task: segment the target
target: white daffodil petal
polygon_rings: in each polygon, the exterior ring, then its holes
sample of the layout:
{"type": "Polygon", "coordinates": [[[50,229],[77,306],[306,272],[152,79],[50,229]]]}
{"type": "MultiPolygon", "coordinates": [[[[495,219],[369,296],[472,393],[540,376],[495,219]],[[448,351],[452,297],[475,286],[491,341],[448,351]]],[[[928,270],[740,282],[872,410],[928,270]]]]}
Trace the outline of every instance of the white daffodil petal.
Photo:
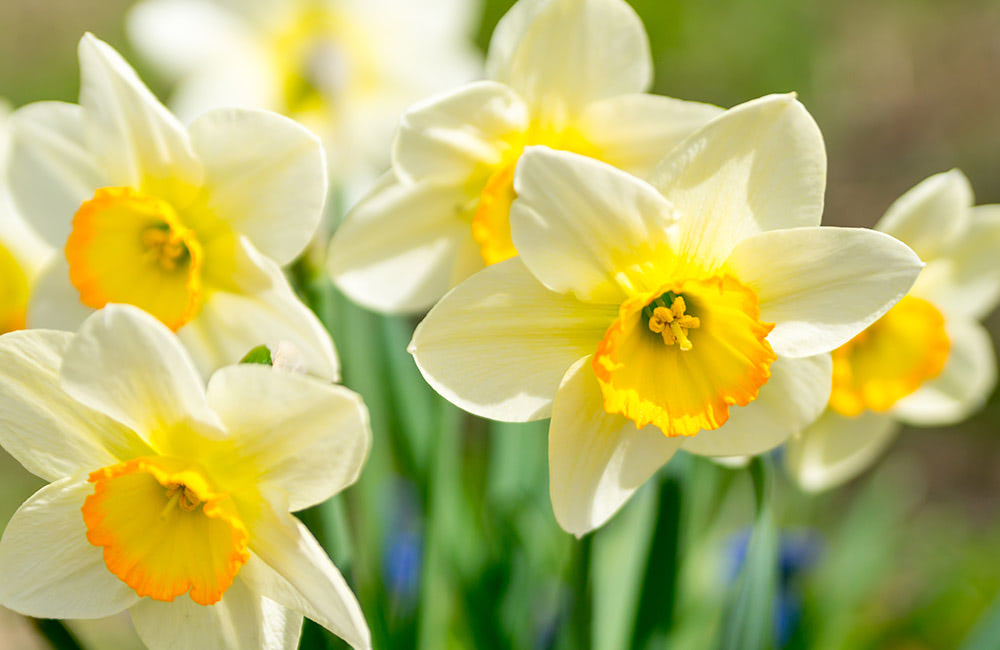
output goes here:
{"type": "Polygon", "coordinates": [[[756,455],[777,447],[790,437],[800,432],[817,418],[827,405],[831,389],[832,363],[829,353],[801,359],[780,357],[770,365],[771,377],[760,390],[757,399],[744,407],[731,407],[729,419],[720,429],[704,431],[684,441],[683,450],[700,455],[727,457],[756,455]]]}
{"type": "Polygon", "coordinates": [[[357,649],[371,649],[370,631],[356,598],[340,573],[307,528],[291,515],[271,512],[252,531],[252,549],[256,555],[242,568],[241,577],[257,592],[285,607],[301,613],[333,632],[357,649]]]}
{"type": "Polygon", "coordinates": [[[136,435],[111,419],[86,407],[65,393],[59,386],[59,369],[64,354],[72,338],[71,333],[35,330],[11,332],[0,338],[0,366],[4,371],[0,376],[0,444],[29,471],[46,480],[53,481],[81,471],[90,471],[119,462],[123,459],[141,455],[149,449],[136,435]]]}
{"type": "Polygon", "coordinates": [[[918,390],[897,402],[891,412],[905,423],[926,426],[938,426],[958,423],[982,407],[996,385],[997,369],[996,355],[990,335],[979,323],[961,320],[947,321],[947,330],[951,346],[945,366],[938,376],[924,383],[918,390]]]}
{"type": "Polygon", "coordinates": [[[914,249],[921,258],[928,261],[936,257],[958,236],[964,231],[968,223],[968,212],[973,202],[973,193],[967,177],[956,168],[948,172],[933,175],[905,193],[890,206],[875,228],[905,242],[914,249]]]}
{"type": "Polygon", "coordinates": [[[554,402],[549,437],[550,495],[556,519],[563,529],[580,537],[605,523],[642,484],[670,459],[683,443],[683,438],[666,436],[653,425],[637,430],[633,422],[619,415],[607,414],[603,408],[603,397],[596,377],[591,368],[591,356],[576,362],[566,373],[554,402]]]}
{"type": "Polygon", "coordinates": [[[88,543],[81,508],[86,497],[94,491],[84,474],[54,482],[38,491],[19,508],[7,525],[0,540],[0,604],[23,614],[40,618],[97,618],[113,615],[131,606],[139,600],[136,593],[107,569],[102,556],[102,549],[88,543]]]}
{"type": "Polygon", "coordinates": [[[296,511],[324,501],[354,482],[360,473],[371,444],[371,434],[367,409],[357,393],[305,375],[283,372],[264,366],[244,364],[221,369],[212,376],[208,388],[208,400],[213,410],[220,417],[236,448],[235,455],[249,466],[259,468],[258,482],[262,489],[273,488],[284,490],[290,497],[290,510],[296,511]]]}
{"type": "Polygon", "coordinates": [[[726,111],[690,136],[670,152],[652,173],[650,182],[673,204],[681,219],[683,250],[708,266],[721,264],[740,241],[759,232],[783,228],[819,225],[823,208],[826,177],[826,156],[822,136],[814,120],[793,95],[771,95],[745,103],[726,111]]]}
{"type": "Polygon", "coordinates": [[[81,74],[80,104],[85,110],[84,120],[88,145],[102,163],[102,167],[113,184],[142,188],[167,178],[194,183],[199,180],[199,166],[182,125],[151,93],[128,64],[114,49],[90,34],[86,34],[79,43],[81,74]]]}
{"type": "Polygon", "coordinates": [[[144,644],[151,650],[179,650],[193,648],[208,650],[226,650],[258,648],[262,650],[293,650],[297,645],[301,630],[302,617],[256,594],[241,578],[237,578],[218,603],[208,606],[196,604],[185,594],[171,602],[143,599],[130,610],[133,623],[144,644]]]}
{"type": "Polygon", "coordinates": [[[511,209],[511,229],[513,242],[527,268],[547,287],[559,293],[572,292],[582,301],[619,303],[632,291],[651,290],[664,281],[667,270],[661,267],[651,276],[657,261],[669,256],[669,227],[673,221],[673,211],[669,203],[646,183],[611,166],[587,157],[541,147],[531,147],[525,151],[516,169],[515,188],[518,196],[511,209]]]}
{"type": "Polygon", "coordinates": [[[488,52],[486,64],[486,73],[488,78],[495,79],[500,78],[509,69],[513,55],[518,45],[537,14],[550,0],[518,0],[501,18],[493,31],[488,48],[488,52]]]}
{"type": "Polygon", "coordinates": [[[813,425],[787,442],[784,459],[788,471],[804,490],[812,492],[824,490],[843,483],[857,475],[873,463],[893,440],[900,427],[891,416],[867,411],[857,418],[848,418],[828,409],[813,425]]]}
{"type": "Polygon", "coordinates": [[[552,400],[567,369],[577,360],[592,353],[617,314],[617,305],[603,306],[587,305],[570,296],[551,292],[537,281],[517,257],[486,268],[456,287],[435,306],[416,330],[409,348],[425,379],[442,395],[465,410],[481,416],[503,421],[528,421],[547,417],[551,411],[552,400]]]}
{"type": "MultiPolygon", "coordinates": [[[[568,115],[593,101],[616,95],[646,91],[652,80],[652,61],[647,37],[640,18],[624,0],[551,0],[543,5],[533,4],[504,28],[508,35],[520,30],[521,34],[514,48],[503,47],[499,53],[490,53],[488,67],[491,77],[512,87],[534,107],[557,119],[568,115]]],[[[511,36],[503,35],[499,39],[508,40],[511,36]]]]}
{"type": "Polygon", "coordinates": [[[195,153],[205,166],[204,184],[208,192],[208,208],[251,240],[260,251],[282,266],[300,254],[318,227],[326,198],[327,178],[323,148],[317,137],[295,122],[274,113],[245,109],[217,109],[204,114],[193,122],[188,130],[195,153]]]}
{"type": "Polygon", "coordinates": [[[762,321],[776,323],[774,330],[768,335],[768,341],[780,356],[803,357],[831,351],[848,341],[881,316],[910,290],[923,265],[914,252],[901,242],[885,234],[865,229],[821,227],[772,231],[759,234],[740,242],[729,258],[727,266],[734,275],[757,291],[762,321]]]}
{"type": "Polygon", "coordinates": [[[329,270],[337,286],[351,299],[366,308],[385,313],[413,313],[427,310],[453,286],[484,266],[479,247],[472,237],[468,219],[461,205],[456,205],[456,196],[461,196],[462,188],[424,180],[413,184],[398,182],[390,172],[383,176],[376,185],[351,211],[332,239],[328,257],[329,270]],[[460,261],[470,259],[476,262],[471,269],[460,261]]]}
{"type": "Polygon", "coordinates": [[[206,377],[215,369],[238,362],[253,348],[263,344],[274,347],[283,342],[290,343],[299,349],[307,361],[306,372],[335,382],[339,377],[339,365],[330,335],[314,313],[299,300],[284,275],[274,262],[250,251],[254,255],[249,259],[270,283],[270,287],[253,293],[212,292],[206,299],[197,317],[177,333],[191,353],[202,375],[206,377]]]}
{"type": "Polygon", "coordinates": [[[69,267],[64,255],[56,254],[48,265],[40,273],[37,279],[30,298],[27,313],[27,325],[31,328],[57,329],[67,331],[75,331],[95,311],[80,302],[79,292],[72,284],[69,278],[69,267]]]}
{"type": "Polygon", "coordinates": [[[180,341],[154,317],[134,307],[125,305],[110,305],[87,319],[66,349],[60,373],[60,384],[65,391],[83,404],[116,420],[143,436],[167,432],[180,423],[197,423],[209,429],[221,429],[221,424],[208,406],[200,376],[180,341]]]}
{"type": "Polygon", "coordinates": [[[467,85],[454,91],[433,97],[412,107],[402,116],[393,147],[393,168],[401,180],[413,182],[418,179],[433,179],[463,183],[478,169],[499,164],[508,145],[503,139],[527,129],[529,116],[527,107],[515,91],[503,84],[490,81],[482,81],[467,85]]]}
{"type": "Polygon", "coordinates": [[[79,106],[60,102],[39,102],[25,107],[15,112],[10,119],[11,143],[7,170],[10,196],[17,209],[46,242],[55,247],[63,247],[71,229],[72,218],[82,202],[91,198],[97,188],[107,184],[84,138],[83,111],[79,106]]]}
{"type": "Polygon", "coordinates": [[[644,179],[670,151],[685,138],[711,120],[723,113],[724,109],[709,104],[687,101],[651,94],[630,94],[612,97],[590,104],[584,113],[578,127],[588,141],[600,154],[601,159],[644,179]]]}
{"type": "Polygon", "coordinates": [[[912,294],[928,299],[950,317],[981,319],[991,312],[1000,300],[1000,266],[996,262],[997,252],[1000,248],[1000,205],[985,205],[972,208],[967,228],[954,239],[952,245],[937,258],[931,261],[914,286],[912,294]]]}

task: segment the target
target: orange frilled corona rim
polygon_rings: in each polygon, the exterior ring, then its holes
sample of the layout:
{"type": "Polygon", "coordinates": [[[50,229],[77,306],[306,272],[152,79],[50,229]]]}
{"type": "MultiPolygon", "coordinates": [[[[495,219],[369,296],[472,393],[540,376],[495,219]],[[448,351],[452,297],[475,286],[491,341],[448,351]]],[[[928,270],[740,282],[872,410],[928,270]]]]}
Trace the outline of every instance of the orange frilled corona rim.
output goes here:
{"type": "Polygon", "coordinates": [[[850,417],[858,416],[866,410],[885,412],[892,408],[899,400],[916,391],[925,382],[938,376],[947,362],[951,345],[946,329],[944,315],[928,301],[912,296],[906,296],[878,320],[848,342],[833,352],[833,385],[829,404],[831,408],[842,415],[850,417]]]}
{"type": "Polygon", "coordinates": [[[608,329],[593,358],[592,364],[602,391],[605,411],[624,415],[641,428],[651,423],[668,436],[692,436],[703,430],[717,429],[728,421],[730,406],[745,406],[756,398],[760,389],[770,378],[770,365],[777,358],[766,338],[775,325],[760,321],[760,312],[755,292],[730,275],[678,282],[627,300],[620,306],[618,319],[608,329]]]}
{"type": "Polygon", "coordinates": [[[200,470],[182,461],[161,457],[143,457],[95,471],[88,477],[95,490],[85,501],[82,510],[89,544],[102,547],[106,567],[140,596],[169,602],[187,592],[197,604],[210,605],[219,601],[249,557],[248,532],[229,496],[214,490],[200,470]]]}
{"type": "Polygon", "coordinates": [[[73,218],[72,230],[65,247],[70,280],[79,293],[81,303],[97,310],[110,303],[132,304],[155,316],[175,332],[192,320],[200,310],[204,292],[202,284],[203,249],[193,230],[185,227],[174,208],[166,201],[140,193],[128,187],[105,187],[97,190],[93,198],[83,203],[73,218]]]}

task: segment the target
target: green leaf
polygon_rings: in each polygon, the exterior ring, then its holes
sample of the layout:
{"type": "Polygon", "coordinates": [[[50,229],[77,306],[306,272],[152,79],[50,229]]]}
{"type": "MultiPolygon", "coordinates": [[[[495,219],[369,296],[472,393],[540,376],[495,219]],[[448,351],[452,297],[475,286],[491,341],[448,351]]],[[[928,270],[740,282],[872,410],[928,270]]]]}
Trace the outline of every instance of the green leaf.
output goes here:
{"type": "Polygon", "coordinates": [[[1000,642],[1000,593],[992,605],[985,611],[961,645],[959,650],[995,650],[1000,642]]]}
{"type": "Polygon", "coordinates": [[[778,532],[770,499],[770,479],[763,460],[756,457],[750,467],[757,503],[756,521],[749,541],[743,568],[727,605],[717,646],[721,650],[758,650],[770,647],[773,628],[773,610],[777,586],[778,532]]]}
{"type": "Polygon", "coordinates": [[[261,345],[254,348],[247,353],[240,362],[242,364],[255,364],[272,366],[273,362],[270,350],[266,345],[261,345]]]}

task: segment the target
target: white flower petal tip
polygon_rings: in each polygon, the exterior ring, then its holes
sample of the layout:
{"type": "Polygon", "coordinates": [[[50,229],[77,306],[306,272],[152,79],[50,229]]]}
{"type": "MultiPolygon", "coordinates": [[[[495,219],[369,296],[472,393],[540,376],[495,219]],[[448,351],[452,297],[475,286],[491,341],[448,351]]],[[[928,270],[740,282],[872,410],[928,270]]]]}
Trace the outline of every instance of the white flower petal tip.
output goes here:
{"type": "Polygon", "coordinates": [[[624,0],[551,0],[547,2],[531,0],[517,3],[499,23],[492,37],[487,62],[487,73],[489,77],[508,84],[534,105],[553,110],[572,111],[589,103],[609,96],[646,91],[652,80],[652,59],[646,34],[639,16],[624,0]]]}
{"type": "Polygon", "coordinates": [[[815,423],[799,435],[789,440],[785,450],[785,465],[791,475],[802,489],[808,492],[820,492],[841,484],[855,477],[876,461],[893,440],[900,427],[891,416],[869,412],[855,418],[844,417],[828,409],[815,423]]]}
{"type": "Polygon", "coordinates": [[[684,439],[668,437],[651,425],[639,431],[629,419],[604,412],[602,395],[589,356],[576,362],[566,373],[555,399],[549,436],[550,495],[557,521],[564,530],[580,537],[601,526],[623,506],[627,499],[680,449],[684,439]]]}
{"type": "Polygon", "coordinates": [[[448,293],[430,312],[417,328],[408,347],[426,381],[449,401],[472,413],[495,420],[521,422],[549,417],[552,402],[566,369],[579,359],[592,353],[615,314],[616,307],[584,305],[572,297],[551,292],[534,278],[519,258],[513,258],[480,271],[448,293]]]}
{"type": "Polygon", "coordinates": [[[926,262],[936,258],[969,226],[969,211],[974,201],[973,192],[968,179],[958,168],[929,177],[905,193],[890,206],[875,228],[908,243],[926,262]]]}
{"type": "Polygon", "coordinates": [[[832,351],[852,338],[884,314],[910,290],[924,265],[913,250],[891,236],[867,229],[815,227],[771,231],[747,238],[734,249],[726,263],[739,277],[757,288],[762,320],[777,324],[767,339],[779,355],[801,357],[832,351]]]}
{"type": "Polygon", "coordinates": [[[356,204],[333,236],[328,253],[328,271],[337,287],[355,302],[368,309],[382,313],[420,313],[429,309],[456,284],[484,266],[479,246],[472,238],[468,224],[455,217],[454,186],[425,180],[412,184],[400,182],[390,173],[383,176],[372,190],[356,204]]]}
{"type": "Polygon", "coordinates": [[[824,141],[815,121],[802,104],[791,95],[770,95],[731,108],[710,121],[671,150],[651,174],[649,180],[673,205],[686,225],[681,244],[705,259],[720,265],[740,241],[760,232],[778,229],[819,225],[823,208],[826,178],[826,157],[824,141]],[[713,225],[706,233],[705,222],[713,225]]]}
{"type": "Polygon", "coordinates": [[[515,173],[515,188],[518,195],[510,211],[513,241],[524,263],[539,280],[553,291],[572,294],[586,302],[620,302],[632,287],[643,282],[637,276],[670,247],[670,228],[677,218],[671,205],[649,184],[609,165],[587,157],[542,146],[526,148],[515,173]]]}

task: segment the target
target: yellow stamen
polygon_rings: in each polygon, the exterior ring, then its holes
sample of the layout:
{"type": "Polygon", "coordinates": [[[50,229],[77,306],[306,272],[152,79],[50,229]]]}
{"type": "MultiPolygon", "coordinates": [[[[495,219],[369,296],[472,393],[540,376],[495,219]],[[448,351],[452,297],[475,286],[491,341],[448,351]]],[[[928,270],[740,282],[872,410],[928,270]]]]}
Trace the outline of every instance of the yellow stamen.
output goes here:
{"type": "Polygon", "coordinates": [[[648,323],[648,327],[652,332],[661,334],[665,345],[671,345],[678,343],[681,351],[690,351],[693,346],[687,335],[690,329],[700,328],[700,319],[686,314],[686,304],[682,296],[676,296],[673,301],[669,310],[662,306],[657,306],[650,317],[648,323]]]}

